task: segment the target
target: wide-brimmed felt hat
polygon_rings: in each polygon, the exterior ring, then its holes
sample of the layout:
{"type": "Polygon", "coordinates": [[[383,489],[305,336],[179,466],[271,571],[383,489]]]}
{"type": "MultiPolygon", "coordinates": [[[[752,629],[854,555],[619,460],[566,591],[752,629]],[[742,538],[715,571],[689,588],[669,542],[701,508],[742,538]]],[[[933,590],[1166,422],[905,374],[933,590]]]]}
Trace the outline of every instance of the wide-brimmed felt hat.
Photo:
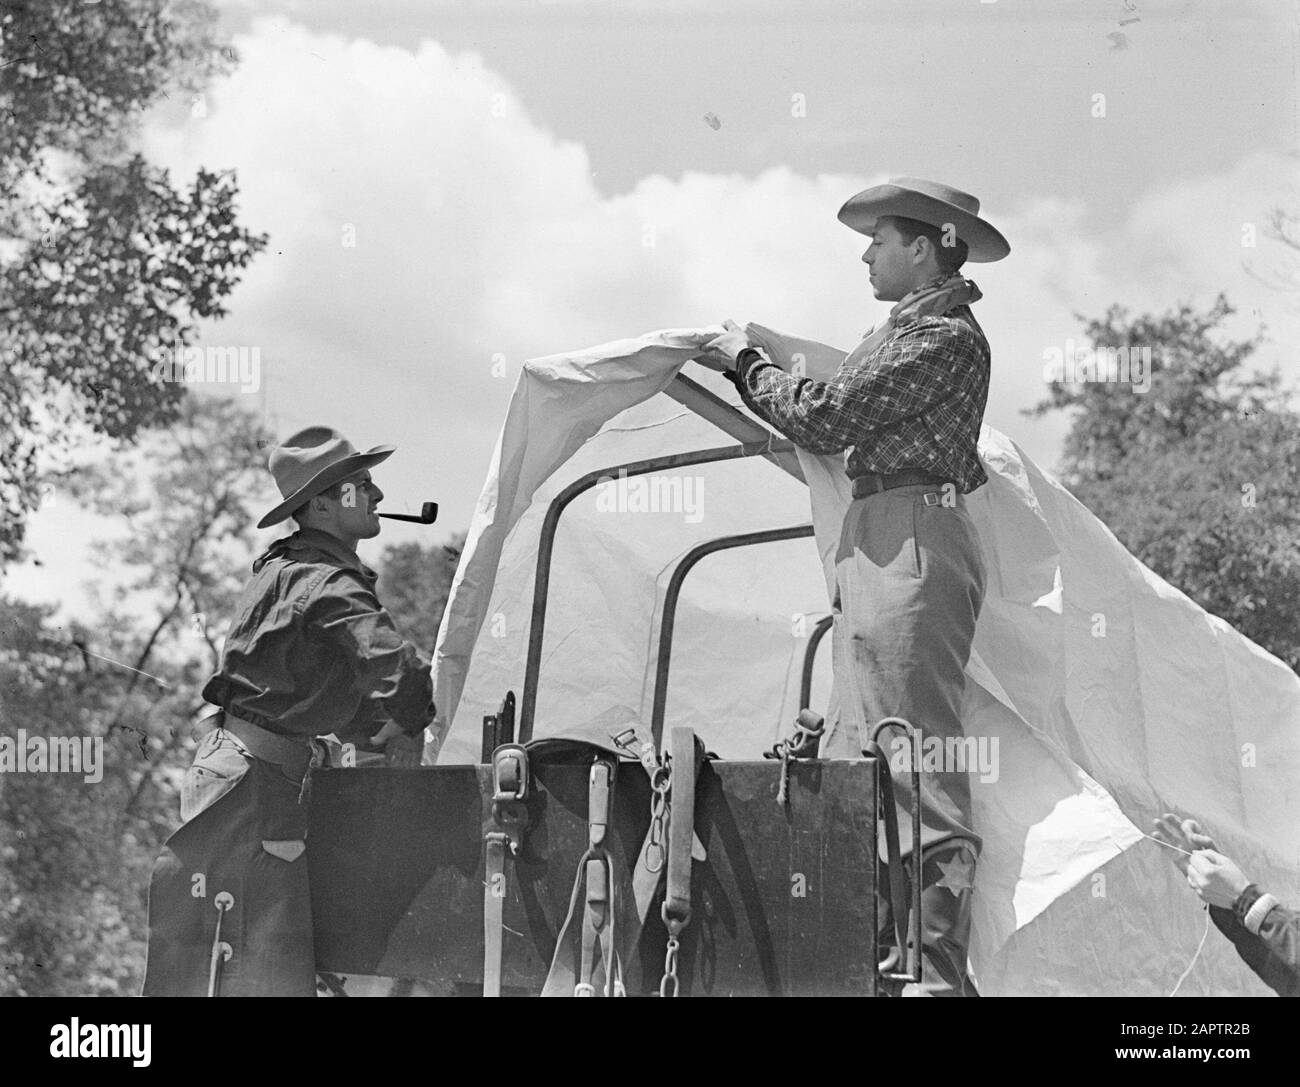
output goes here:
{"type": "Polygon", "coordinates": [[[899,216],[913,219],[941,228],[951,224],[958,239],[967,245],[969,262],[992,262],[1006,257],[1010,251],[1009,243],[996,228],[979,216],[980,202],[973,196],[945,184],[918,178],[900,177],[862,191],[848,200],[838,212],[838,219],[857,232],[870,235],[882,216],[899,216]]]}
{"type": "Polygon", "coordinates": [[[333,428],[313,425],[289,437],[270,454],[268,466],[284,499],[258,522],[257,528],[265,528],[283,521],[297,508],[318,494],[351,475],[380,463],[391,455],[395,447],[388,445],[377,446],[363,453],[333,428]]]}

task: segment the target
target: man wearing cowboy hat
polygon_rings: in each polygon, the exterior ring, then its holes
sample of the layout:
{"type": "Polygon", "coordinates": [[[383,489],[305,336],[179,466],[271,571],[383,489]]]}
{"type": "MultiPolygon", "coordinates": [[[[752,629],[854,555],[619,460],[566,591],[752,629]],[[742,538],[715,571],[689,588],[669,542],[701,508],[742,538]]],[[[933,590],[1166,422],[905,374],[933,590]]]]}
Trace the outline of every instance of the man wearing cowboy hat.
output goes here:
{"type": "Polygon", "coordinates": [[[224,645],[221,665],[202,693],[216,707],[182,786],[182,826],[167,840],[150,888],[150,944],[144,991],[146,995],[201,995],[215,987],[210,965],[217,942],[231,945],[220,971],[222,995],[314,995],[315,982],[305,839],[311,769],[325,761],[326,745],[316,738],[332,734],[342,743],[383,748],[393,764],[412,765],[418,761],[420,733],[433,718],[429,664],[402,638],[374,593],[376,575],[356,556],[356,544],[380,532],[376,506],[383,496],[369,470],[391,456],[393,446],[379,446],[362,453],[336,431],[319,425],[298,432],[273,451],[268,464],[283,499],[257,524],[261,529],[294,517],[299,531],[276,541],[255,562],[224,645]]]}
{"type": "MultiPolygon", "coordinates": [[[[957,271],[965,261],[994,262],[1010,253],[1006,239],[979,215],[979,200],[950,186],[915,178],[899,178],[854,195],[839,211],[839,220],[872,240],[863,257],[876,298],[895,303],[886,321],[853,350],[830,381],[817,381],[784,371],[759,353],[735,324],[708,345],[750,408],[797,444],[817,454],[843,453],[853,493],[837,550],[833,643],[836,709],[821,753],[823,757],[856,757],[876,724],[886,717],[903,717],[928,738],[961,740],[964,672],[985,590],[986,570],[964,496],[988,481],[976,449],[991,376],[989,344],[969,308],[981,291],[957,271]]],[[[963,766],[922,777],[921,793],[925,982],[905,995],[976,995],[966,971],[971,887],[980,840],[971,827],[969,782],[963,766]]],[[[895,772],[904,852],[912,848],[909,775],[895,772]]],[[[889,902],[881,897],[881,932],[890,932],[889,902]]]]}

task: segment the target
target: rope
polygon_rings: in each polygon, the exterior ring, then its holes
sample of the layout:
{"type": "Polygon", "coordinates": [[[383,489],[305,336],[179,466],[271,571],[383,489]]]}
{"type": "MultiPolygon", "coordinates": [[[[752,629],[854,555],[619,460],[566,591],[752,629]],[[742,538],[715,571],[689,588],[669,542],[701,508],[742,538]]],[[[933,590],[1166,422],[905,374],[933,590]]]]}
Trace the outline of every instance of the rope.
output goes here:
{"type": "Polygon", "coordinates": [[[1172,844],[1164,841],[1149,834],[1142,833],[1142,837],[1146,838],[1159,844],[1167,848],[1172,849],[1185,855],[1191,857],[1193,853],[1172,844]]]}
{"type": "MultiPolygon", "coordinates": [[[[795,723],[795,733],[790,737],[776,743],[770,751],[763,752],[763,758],[780,760],[781,764],[777,797],[777,804],[783,808],[788,802],[789,768],[792,761],[816,757],[817,744],[824,731],[824,722],[819,718],[815,718],[816,724],[806,723],[805,718],[806,711],[802,711],[795,723]]],[[[807,718],[809,723],[814,718],[807,718]]]]}
{"type": "Polygon", "coordinates": [[[1208,936],[1211,920],[1208,907],[1204,907],[1205,923],[1200,942],[1191,960],[1169,995],[1171,997],[1176,995],[1184,980],[1188,977],[1199,958],[1208,936]]]}
{"type": "MultiPolygon", "coordinates": [[[[1190,974],[1198,961],[1208,936],[1211,920],[1207,907],[1203,907],[1205,914],[1205,924],[1200,941],[1191,959],[1175,985],[1169,996],[1175,996],[1183,983],[1190,974]]],[[[1165,841],[1152,835],[1140,832],[1142,837],[1189,857],[1193,856],[1192,852],[1165,841]]]]}

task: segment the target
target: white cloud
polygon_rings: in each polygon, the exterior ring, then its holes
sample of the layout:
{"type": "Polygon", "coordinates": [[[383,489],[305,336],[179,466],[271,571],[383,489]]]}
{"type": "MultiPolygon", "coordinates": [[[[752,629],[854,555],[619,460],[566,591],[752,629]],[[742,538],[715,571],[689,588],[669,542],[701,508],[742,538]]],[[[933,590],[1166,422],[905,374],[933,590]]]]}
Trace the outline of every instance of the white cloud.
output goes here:
{"type": "MultiPolygon", "coordinates": [[[[208,92],[205,117],[177,110],[154,117],[146,130],[147,153],[185,177],[198,165],[239,169],[241,220],[272,237],[230,302],[231,316],[208,332],[214,342],[260,346],[267,394],[283,433],[317,420],[342,427],[360,446],[390,439],[400,447],[381,479],[393,507],[437,497],[447,531],[467,525],[513,381],[492,376],[493,356],[518,360],[664,327],[749,319],[847,347],[888,310],[871,299],[859,256],[866,242],[834,219],[840,202],[879,176],[822,175],[779,166],[755,176],[692,173],[645,177],[629,192],[606,198],[595,188],[585,148],[558,138],[532,118],[512,87],[473,53],[454,54],[428,40],[416,52],[311,32],[280,19],[259,19],[237,41],[242,64],[208,92]],[[355,229],[355,248],[341,244],[348,225],[355,229]]],[[[1207,301],[1220,286],[1258,299],[1263,291],[1240,269],[1239,223],[1262,212],[1281,157],[1262,154],[1214,176],[1137,191],[1122,223],[1098,234],[1090,226],[1086,176],[1068,197],[1027,193],[1020,206],[985,209],[1013,243],[1010,260],[967,268],[987,295],[977,310],[994,347],[995,374],[987,418],[1049,466],[1068,424],[1063,418],[1030,423],[1016,413],[1043,397],[1042,351],[1079,331],[1071,312],[1101,313],[1112,301],[1159,310],[1195,294],[1207,301]]],[[[1283,307],[1266,298],[1271,318],[1283,307]]]]}

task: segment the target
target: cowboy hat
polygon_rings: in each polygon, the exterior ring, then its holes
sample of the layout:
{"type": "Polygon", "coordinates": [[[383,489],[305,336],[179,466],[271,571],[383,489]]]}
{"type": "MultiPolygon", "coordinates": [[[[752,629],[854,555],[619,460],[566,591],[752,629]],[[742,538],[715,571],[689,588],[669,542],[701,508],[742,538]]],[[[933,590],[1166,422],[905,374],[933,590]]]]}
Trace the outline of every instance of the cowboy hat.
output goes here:
{"type": "Polygon", "coordinates": [[[388,458],[395,449],[390,445],[379,445],[362,454],[333,427],[313,426],[300,431],[288,438],[270,453],[268,466],[284,499],[258,522],[257,528],[265,528],[283,521],[298,507],[348,476],[377,464],[388,458]]]}
{"type": "Polygon", "coordinates": [[[980,203],[974,196],[940,183],[918,178],[900,177],[867,189],[850,198],[838,212],[839,220],[857,232],[870,236],[878,219],[884,216],[897,216],[914,219],[941,228],[951,224],[958,239],[968,246],[968,260],[975,262],[992,262],[1006,257],[1010,251],[1009,244],[999,231],[978,215],[980,203]]]}

